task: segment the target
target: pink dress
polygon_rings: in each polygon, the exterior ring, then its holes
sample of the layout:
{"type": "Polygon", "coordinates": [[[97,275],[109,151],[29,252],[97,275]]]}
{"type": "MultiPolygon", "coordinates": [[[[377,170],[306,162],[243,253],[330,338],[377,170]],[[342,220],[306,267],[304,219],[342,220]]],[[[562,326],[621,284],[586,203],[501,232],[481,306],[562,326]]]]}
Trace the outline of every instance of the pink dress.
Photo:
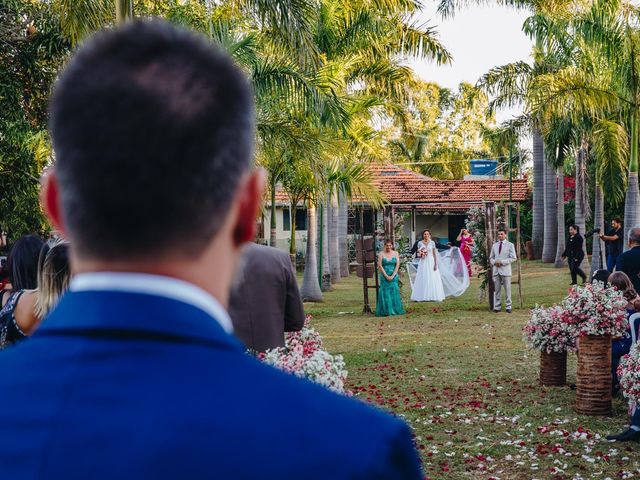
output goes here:
{"type": "Polygon", "coordinates": [[[473,240],[472,236],[461,236],[460,243],[460,249],[468,269],[469,276],[471,277],[472,273],[471,269],[472,249],[472,244],[473,240]]]}

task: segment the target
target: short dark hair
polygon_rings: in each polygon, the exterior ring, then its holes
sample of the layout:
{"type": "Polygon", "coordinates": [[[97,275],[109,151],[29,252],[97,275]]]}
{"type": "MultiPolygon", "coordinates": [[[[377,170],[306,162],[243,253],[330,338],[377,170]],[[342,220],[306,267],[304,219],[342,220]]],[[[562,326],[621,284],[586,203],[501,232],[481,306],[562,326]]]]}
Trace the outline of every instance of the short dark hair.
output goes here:
{"type": "Polygon", "coordinates": [[[579,226],[578,226],[574,224],[570,224],[569,227],[569,228],[573,228],[578,233],[580,233],[580,229],[579,226]]]}
{"type": "Polygon", "coordinates": [[[505,228],[498,228],[497,232],[499,233],[502,232],[506,234],[507,232],[505,228]]]}
{"type": "Polygon", "coordinates": [[[9,277],[13,290],[31,290],[37,288],[38,261],[41,249],[43,248],[44,242],[39,236],[33,235],[27,235],[19,238],[12,247],[7,260],[7,266],[9,277]]]}
{"type": "Polygon", "coordinates": [[[619,224],[623,223],[622,222],[620,218],[618,217],[614,217],[612,220],[619,224]]]}
{"type": "Polygon", "coordinates": [[[121,28],[101,32],[85,43],[74,56],[57,83],[52,99],[50,126],[57,160],[55,167],[60,186],[63,219],[75,249],[82,255],[101,258],[127,258],[150,257],[174,248],[196,258],[217,232],[224,221],[241,176],[251,167],[254,138],[253,95],[246,77],[229,56],[200,37],[160,20],[132,22],[121,28]]]}

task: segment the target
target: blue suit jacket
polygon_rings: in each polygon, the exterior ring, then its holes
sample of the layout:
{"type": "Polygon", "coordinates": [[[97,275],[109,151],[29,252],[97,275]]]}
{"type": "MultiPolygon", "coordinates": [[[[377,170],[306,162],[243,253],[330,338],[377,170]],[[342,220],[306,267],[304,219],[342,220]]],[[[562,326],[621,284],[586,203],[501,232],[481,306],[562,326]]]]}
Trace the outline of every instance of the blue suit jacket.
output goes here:
{"type": "Polygon", "coordinates": [[[321,479],[422,478],[418,461],[407,425],[357,400],[350,399],[278,371],[255,360],[207,314],[193,306],[162,297],[134,293],[110,292],[69,293],[31,339],[0,353],[0,477],[4,479],[206,479],[321,479]]]}

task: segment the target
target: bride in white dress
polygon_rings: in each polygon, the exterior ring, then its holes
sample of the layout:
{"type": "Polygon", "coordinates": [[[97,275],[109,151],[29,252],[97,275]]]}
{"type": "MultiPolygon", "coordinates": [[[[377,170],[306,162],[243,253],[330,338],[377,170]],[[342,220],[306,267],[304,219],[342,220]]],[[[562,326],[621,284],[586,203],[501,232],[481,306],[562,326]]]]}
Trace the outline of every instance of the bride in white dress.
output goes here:
{"type": "Polygon", "coordinates": [[[437,249],[435,243],[431,238],[430,231],[425,229],[422,240],[418,244],[418,252],[419,262],[415,279],[412,285],[412,291],[411,300],[420,302],[425,301],[442,301],[446,298],[441,276],[438,267],[438,260],[437,249]]]}

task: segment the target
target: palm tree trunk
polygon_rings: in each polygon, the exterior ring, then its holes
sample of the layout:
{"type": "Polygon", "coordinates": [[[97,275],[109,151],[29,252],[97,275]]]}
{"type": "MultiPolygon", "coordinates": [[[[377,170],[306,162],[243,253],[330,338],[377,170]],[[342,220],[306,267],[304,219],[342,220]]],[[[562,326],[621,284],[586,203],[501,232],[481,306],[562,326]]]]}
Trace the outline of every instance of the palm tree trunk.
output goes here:
{"type": "Polygon", "coordinates": [[[628,231],[632,228],[640,226],[640,195],[638,181],[638,123],[637,112],[633,113],[631,121],[631,144],[629,168],[629,178],[625,200],[624,223],[624,244],[625,252],[629,247],[627,241],[628,235],[628,231]]]}
{"type": "Polygon", "coordinates": [[[319,286],[318,275],[317,248],[317,214],[315,202],[310,200],[308,204],[307,212],[308,216],[307,221],[307,240],[305,258],[305,266],[303,276],[303,280],[300,291],[303,301],[316,302],[322,301],[322,293],[319,286]]]}
{"type": "Polygon", "coordinates": [[[115,0],[116,16],[116,23],[121,24],[128,20],[133,18],[133,0],[115,0]]]}
{"type": "Polygon", "coordinates": [[[551,263],[555,261],[557,246],[557,235],[558,231],[557,226],[557,182],[555,169],[546,161],[544,163],[544,241],[542,255],[542,261],[545,263],[551,263]]]}
{"type": "Polygon", "coordinates": [[[322,243],[322,266],[321,289],[323,292],[331,290],[331,272],[329,259],[330,255],[328,241],[329,237],[328,232],[329,231],[328,224],[330,203],[327,196],[322,209],[322,232],[320,236],[320,240],[322,243]]]}
{"type": "Polygon", "coordinates": [[[273,176],[270,183],[271,190],[270,225],[270,246],[276,247],[277,236],[276,219],[276,185],[275,176],[273,176]]]}
{"type": "Polygon", "coordinates": [[[331,196],[331,205],[329,219],[330,220],[329,227],[329,252],[330,270],[332,282],[335,283],[339,281],[340,277],[340,261],[339,252],[338,229],[338,220],[339,214],[338,195],[335,191],[331,196]]]}
{"type": "Polygon", "coordinates": [[[565,248],[565,221],[564,204],[565,206],[564,197],[564,167],[560,166],[557,170],[557,245],[555,263],[555,267],[560,268],[566,266],[566,261],[562,258],[565,248]]]}
{"type": "MultiPolygon", "coordinates": [[[[603,244],[598,235],[596,233],[593,237],[592,258],[591,264],[590,277],[598,270],[606,267],[606,260],[604,257],[603,244]]],[[[594,228],[600,228],[600,232],[604,232],[604,196],[602,186],[596,181],[595,192],[594,225],[594,228]]]]}
{"type": "MultiPolygon", "coordinates": [[[[584,235],[586,228],[586,220],[589,215],[588,209],[589,203],[587,199],[586,164],[588,156],[588,145],[587,140],[583,138],[576,158],[575,173],[575,223],[579,228],[580,234],[584,235]]],[[[583,250],[585,253],[584,259],[581,264],[582,271],[590,271],[589,261],[587,256],[586,241],[583,244],[583,250]]]]}
{"type": "Polygon", "coordinates": [[[340,193],[339,200],[339,211],[338,232],[340,267],[340,273],[341,277],[348,277],[349,273],[349,267],[348,234],[348,205],[345,193],[340,193]]]}
{"type": "Polygon", "coordinates": [[[290,210],[290,248],[289,252],[292,265],[295,271],[297,266],[296,263],[297,250],[296,239],[296,231],[297,227],[296,220],[296,205],[291,201],[290,210]]]}
{"type": "Polygon", "coordinates": [[[542,135],[539,129],[535,128],[532,133],[533,141],[533,217],[532,240],[535,260],[542,257],[544,231],[544,152],[542,135]]]}

